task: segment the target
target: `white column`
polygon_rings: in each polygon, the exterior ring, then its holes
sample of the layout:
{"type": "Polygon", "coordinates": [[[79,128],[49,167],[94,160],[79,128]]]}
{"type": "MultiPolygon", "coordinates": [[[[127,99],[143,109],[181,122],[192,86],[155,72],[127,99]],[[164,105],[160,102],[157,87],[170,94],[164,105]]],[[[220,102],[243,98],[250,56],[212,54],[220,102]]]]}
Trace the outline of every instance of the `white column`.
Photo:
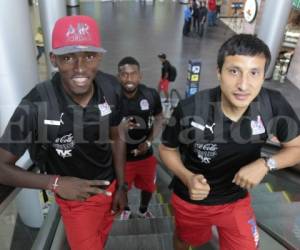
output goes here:
{"type": "Polygon", "coordinates": [[[79,5],[79,0],[67,0],[67,7],[78,7],[79,5]]]}
{"type": "Polygon", "coordinates": [[[67,14],[71,16],[74,15],[78,15],[80,14],[80,10],[79,6],[80,8],[79,0],[67,0],[67,14]]]}
{"type": "Polygon", "coordinates": [[[268,70],[266,74],[266,78],[271,78],[273,71],[280,48],[283,40],[284,34],[285,29],[292,6],[292,0],[266,0],[263,11],[262,17],[259,26],[258,33],[258,37],[262,39],[269,47],[271,52],[272,57],[270,65],[268,70]]]}
{"type": "Polygon", "coordinates": [[[66,16],[66,1],[64,0],[39,0],[39,7],[41,20],[41,24],[43,29],[44,39],[45,45],[46,59],[48,71],[48,77],[50,78],[55,69],[52,65],[49,58],[49,53],[52,49],[52,44],[51,46],[52,38],[51,40],[52,35],[52,31],[55,23],[58,19],[64,16],[66,16]]]}
{"type": "Polygon", "coordinates": [[[2,133],[13,111],[22,98],[38,81],[38,70],[36,60],[36,54],[29,8],[28,1],[11,0],[9,1],[0,1],[0,32],[1,36],[0,43],[0,133],[2,133]]]}
{"type": "MultiPolygon", "coordinates": [[[[0,133],[2,133],[13,111],[22,98],[38,81],[38,71],[36,59],[35,43],[34,43],[31,20],[28,1],[12,0],[7,1],[0,1],[0,32],[1,36],[0,43],[0,133]]],[[[25,196],[23,192],[18,195],[17,202],[17,207],[21,218],[26,225],[34,227],[42,226],[43,218],[41,208],[39,201],[39,191],[35,190],[28,190],[25,196]]],[[[24,168],[28,168],[28,155],[19,160],[18,165],[24,168]]]]}

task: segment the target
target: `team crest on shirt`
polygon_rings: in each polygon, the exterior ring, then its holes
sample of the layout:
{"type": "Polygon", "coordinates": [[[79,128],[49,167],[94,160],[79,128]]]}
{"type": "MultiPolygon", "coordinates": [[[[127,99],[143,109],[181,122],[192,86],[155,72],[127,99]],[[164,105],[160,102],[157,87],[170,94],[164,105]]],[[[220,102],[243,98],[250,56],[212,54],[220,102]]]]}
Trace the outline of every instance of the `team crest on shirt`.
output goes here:
{"type": "Polygon", "coordinates": [[[256,120],[252,121],[251,122],[252,135],[257,135],[265,133],[266,130],[265,129],[264,125],[262,121],[261,116],[258,115],[256,120]]]}
{"type": "Polygon", "coordinates": [[[201,160],[201,163],[208,164],[210,164],[212,159],[216,157],[217,155],[218,146],[219,145],[210,143],[208,144],[203,144],[195,143],[194,146],[194,151],[199,159],[201,160]]]}
{"type": "Polygon", "coordinates": [[[55,139],[53,146],[55,148],[56,152],[60,157],[64,158],[71,157],[72,155],[72,151],[75,145],[74,138],[72,133],[71,133],[55,139]]]}
{"type": "Polygon", "coordinates": [[[140,102],[140,106],[141,110],[149,110],[149,104],[148,100],[144,99],[143,98],[140,102]]]}
{"type": "Polygon", "coordinates": [[[111,113],[112,112],[110,107],[108,103],[107,103],[105,99],[105,102],[98,105],[98,106],[101,116],[105,116],[111,113]]]}

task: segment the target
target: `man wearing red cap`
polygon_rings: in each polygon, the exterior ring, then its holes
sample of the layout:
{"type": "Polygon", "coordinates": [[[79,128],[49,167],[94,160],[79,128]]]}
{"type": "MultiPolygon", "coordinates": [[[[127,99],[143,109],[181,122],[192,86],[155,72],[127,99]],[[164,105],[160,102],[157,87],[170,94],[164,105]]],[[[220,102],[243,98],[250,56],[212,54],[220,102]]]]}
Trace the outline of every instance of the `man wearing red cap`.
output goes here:
{"type": "Polygon", "coordinates": [[[58,71],[51,80],[38,85],[27,94],[16,109],[0,141],[0,180],[2,184],[21,187],[43,189],[48,189],[53,191],[60,209],[70,247],[77,250],[96,249],[103,249],[113,221],[114,212],[123,210],[126,198],[126,188],[123,177],[123,170],[125,159],[125,144],[120,138],[118,127],[121,119],[118,110],[118,98],[115,89],[118,84],[116,78],[97,70],[105,49],[101,48],[101,39],[99,29],[95,20],[87,16],[68,16],[60,19],[56,22],[52,35],[52,51],[50,55],[51,61],[58,71]],[[24,153],[28,149],[32,159],[37,165],[42,166],[47,174],[39,174],[28,172],[16,167],[15,163],[24,153]],[[49,106],[52,102],[57,102],[57,115],[49,106]],[[46,98],[40,88],[46,88],[48,92],[53,94],[46,98]]]}

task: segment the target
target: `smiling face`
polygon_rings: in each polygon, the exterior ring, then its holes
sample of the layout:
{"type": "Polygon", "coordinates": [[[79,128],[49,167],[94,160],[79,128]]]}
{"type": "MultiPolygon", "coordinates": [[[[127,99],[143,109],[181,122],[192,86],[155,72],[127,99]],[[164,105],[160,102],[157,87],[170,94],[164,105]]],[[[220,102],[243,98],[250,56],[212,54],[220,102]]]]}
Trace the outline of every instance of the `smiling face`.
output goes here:
{"type": "Polygon", "coordinates": [[[76,101],[80,101],[80,99],[83,99],[92,95],[93,91],[93,81],[95,78],[102,55],[100,53],[90,52],[79,52],[77,53],[73,53],[62,55],[57,55],[51,54],[50,58],[53,65],[58,68],[63,86],[67,93],[76,101]]]}
{"type": "Polygon", "coordinates": [[[264,79],[264,75],[265,69],[266,59],[263,54],[252,56],[246,56],[242,55],[226,56],[222,69],[219,69],[218,76],[222,93],[221,96],[221,103],[223,110],[225,113],[232,112],[237,112],[242,114],[248,107],[253,100],[258,94],[261,89],[264,79]]]}
{"type": "Polygon", "coordinates": [[[138,65],[128,64],[126,64],[119,67],[119,76],[120,82],[122,86],[123,91],[129,96],[131,96],[135,94],[137,90],[138,84],[140,83],[141,79],[141,75],[140,70],[138,65]]]}

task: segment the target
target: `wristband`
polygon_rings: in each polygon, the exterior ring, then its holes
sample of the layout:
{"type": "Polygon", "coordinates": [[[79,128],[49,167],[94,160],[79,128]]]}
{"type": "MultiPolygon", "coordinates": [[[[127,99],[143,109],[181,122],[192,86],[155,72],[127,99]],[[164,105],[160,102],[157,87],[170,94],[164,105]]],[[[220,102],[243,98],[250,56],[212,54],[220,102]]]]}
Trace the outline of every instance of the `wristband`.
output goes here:
{"type": "Polygon", "coordinates": [[[58,183],[60,176],[58,175],[53,175],[55,176],[51,176],[50,179],[48,186],[48,189],[52,191],[54,193],[56,193],[58,186],[59,186],[58,183]]]}

